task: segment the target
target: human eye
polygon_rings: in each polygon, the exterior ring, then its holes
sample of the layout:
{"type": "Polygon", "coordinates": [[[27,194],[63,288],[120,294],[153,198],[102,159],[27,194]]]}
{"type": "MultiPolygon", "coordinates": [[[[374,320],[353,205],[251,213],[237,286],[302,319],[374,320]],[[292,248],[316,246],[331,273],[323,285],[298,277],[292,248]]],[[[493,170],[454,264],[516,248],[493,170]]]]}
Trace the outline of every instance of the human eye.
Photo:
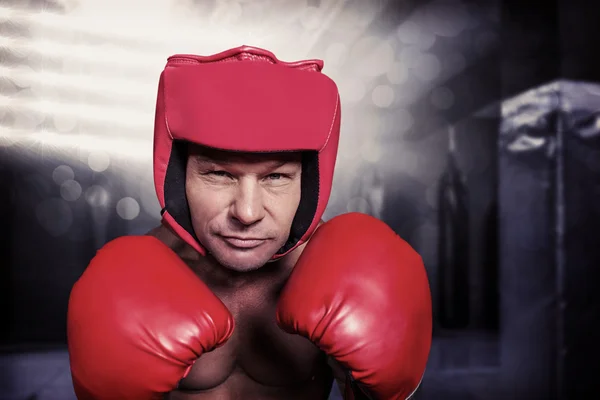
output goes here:
{"type": "Polygon", "coordinates": [[[267,175],[263,178],[264,184],[274,188],[277,187],[286,187],[294,181],[293,176],[287,173],[281,172],[275,172],[267,175]]]}
{"type": "Polygon", "coordinates": [[[211,175],[217,177],[232,177],[232,175],[226,171],[218,170],[213,170],[215,171],[210,171],[206,174],[211,175]]]}
{"type": "Polygon", "coordinates": [[[233,175],[230,173],[226,171],[222,170],[207,170],[202,173],[202,174],[207,180],[217,182],[224,182],[229,181],[233,179],[233,175]]]}
{"type": "Polygon", "coordinates": [[[272,173],[268,175],[267,174],[267,179],[272,180],[281,180],[285,178],[286,177],[285,174],[279,173],[272,173]]]}

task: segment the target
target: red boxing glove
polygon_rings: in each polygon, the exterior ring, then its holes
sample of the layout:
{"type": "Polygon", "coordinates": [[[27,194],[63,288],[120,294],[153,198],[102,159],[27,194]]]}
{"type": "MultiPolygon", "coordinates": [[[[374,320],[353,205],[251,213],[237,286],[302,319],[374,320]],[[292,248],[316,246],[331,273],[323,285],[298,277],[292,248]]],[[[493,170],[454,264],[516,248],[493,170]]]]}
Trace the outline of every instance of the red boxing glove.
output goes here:
{"type": "Polygon", "coordinates": [[[68,345],[73,383],[78,400],[141,400],[160,399],[175,388],[199,357],[221,345],[231,336],[234,326],[233,318],[225,306],[175,253],[156,238],[149,236],[130,236],[114,240],[101,249],[72,290],[68,310],[68,345]]]}
{"type": "Polygon", "coordinates": [[[305,336],[341,364],[371,397],[381,400],[405,400],[416,390],[424,373],[431,345],[432,329],[432,315],[431,296],[426,272],[420,256],[384,223],[365,214],[351,213],[334,218],[317,229],[296,265],[280,297],[277,312],[278,323],[285,331],[305,336]]]}

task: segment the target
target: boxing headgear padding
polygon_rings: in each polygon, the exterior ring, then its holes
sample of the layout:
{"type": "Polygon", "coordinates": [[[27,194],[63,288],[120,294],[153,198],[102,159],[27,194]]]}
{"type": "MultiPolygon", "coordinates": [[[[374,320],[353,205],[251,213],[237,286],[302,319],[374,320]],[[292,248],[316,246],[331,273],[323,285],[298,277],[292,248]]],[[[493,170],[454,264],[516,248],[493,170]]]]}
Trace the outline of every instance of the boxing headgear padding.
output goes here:
{"type": "Polygon", "coordinates": [[[339,139],[341,109],[338,89],[334,82],[321,72],[323,65],[322,60],[308,60],[293,62],[281,62],[269,51],[248,46],[241,46],[212,56],[176,55],[169,57],[165,68],[160,77],[156,109],[154,141],[154,175],[156,192],[163,211],[163,220],[185,241],[202,254],[207,253],[193,231],[185,187],[185,176],[187,157],[186,142],[223,150],[259,153],[270,152],[303,151],[303,163],[300,204],[294,218],[287,243],[273,256],[274,260],[288,253],[308,239],[316,228],[325,210],[330,195],[339,139]]]}

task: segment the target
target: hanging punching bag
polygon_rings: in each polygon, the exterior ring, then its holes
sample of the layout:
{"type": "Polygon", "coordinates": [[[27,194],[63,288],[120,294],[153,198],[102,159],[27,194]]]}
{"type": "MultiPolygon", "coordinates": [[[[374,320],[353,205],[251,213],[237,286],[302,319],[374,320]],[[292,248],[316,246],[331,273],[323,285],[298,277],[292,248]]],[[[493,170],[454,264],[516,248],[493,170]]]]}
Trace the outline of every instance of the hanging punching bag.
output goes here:
{"type": "Polygon", "coordinates": [[[459,329],[466,328],[469,323],[469,257],[468,200],[464,177],[458,166],[456,158],[456,141],[454,127],[449,127],[449,149],[446,168],[441,177],[438,196],[439,204],[438,210],[439,226],[438,255],[439,281],[438,292],[439,308],[439,324],[442,329],[459,329]]]}

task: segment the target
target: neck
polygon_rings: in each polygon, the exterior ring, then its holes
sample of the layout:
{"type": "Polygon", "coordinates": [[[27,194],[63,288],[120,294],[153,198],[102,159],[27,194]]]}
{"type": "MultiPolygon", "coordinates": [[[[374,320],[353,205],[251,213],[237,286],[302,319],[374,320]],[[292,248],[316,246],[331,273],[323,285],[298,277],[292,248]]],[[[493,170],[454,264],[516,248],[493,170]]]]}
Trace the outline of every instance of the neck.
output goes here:
{"type": "Polygon", "coordinates": [[[263,283],[267,283],[271,284],[278,281],[282,282],[286,281],[294,267],[305,245],[301,245],[285,256],[272,262],[268,262],[259,268],[249,271],[236,271],[221,264],[210,254],[203,256],[189,246],[180,255],[201,279],[206,282],[224,289],[229,288],[239,288],[251,285],[259,285],[263,283]]]}

